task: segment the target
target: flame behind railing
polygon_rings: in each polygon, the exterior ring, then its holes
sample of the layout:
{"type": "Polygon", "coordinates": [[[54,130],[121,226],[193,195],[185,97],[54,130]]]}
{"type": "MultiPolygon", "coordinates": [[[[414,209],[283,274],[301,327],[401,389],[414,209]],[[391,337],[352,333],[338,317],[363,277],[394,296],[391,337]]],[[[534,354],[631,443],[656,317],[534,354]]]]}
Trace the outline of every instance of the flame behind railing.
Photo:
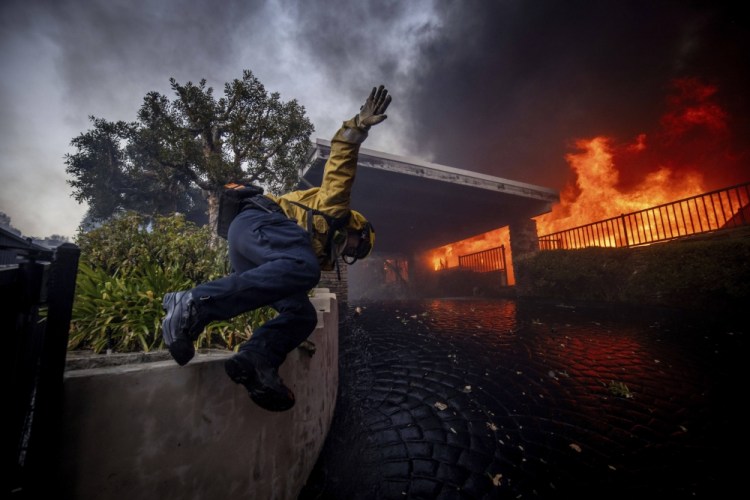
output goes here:
{"type": "Polygon", "coordinates": [[[538,237],[541,250],[566,249],[575,249],[595,246],[602,247],[633,247],[726,229],[750,225],[750,182],[737,185],[649,208],[538,237]]]}
{"type": "Polygon", "coordinates": [[[459,256],[459,268],[468,269],[477,272],[504,271],[506,269],[505,256],[505,249],[502,245],[499,247],[493,248],[466,255],[459,256]]]}

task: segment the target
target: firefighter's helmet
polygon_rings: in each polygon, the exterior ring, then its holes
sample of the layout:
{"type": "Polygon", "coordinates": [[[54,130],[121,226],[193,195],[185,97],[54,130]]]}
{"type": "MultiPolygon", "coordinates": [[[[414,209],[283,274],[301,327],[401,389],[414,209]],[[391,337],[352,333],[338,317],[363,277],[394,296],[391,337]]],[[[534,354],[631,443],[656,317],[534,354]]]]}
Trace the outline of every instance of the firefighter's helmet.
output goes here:
{"type": "Polygon", "coordinates": [[[349,248],[345,250],[342,256],[343,260],[348,264],[352,264],[358,260],[366,258],[372,251],[375,240],[375,232],[371,223],[359,212],[351,209],[351,215],[347,226],[347,230],[350,234],[355,232],[359,237],[359,243],[356,248],[349,248]]]}

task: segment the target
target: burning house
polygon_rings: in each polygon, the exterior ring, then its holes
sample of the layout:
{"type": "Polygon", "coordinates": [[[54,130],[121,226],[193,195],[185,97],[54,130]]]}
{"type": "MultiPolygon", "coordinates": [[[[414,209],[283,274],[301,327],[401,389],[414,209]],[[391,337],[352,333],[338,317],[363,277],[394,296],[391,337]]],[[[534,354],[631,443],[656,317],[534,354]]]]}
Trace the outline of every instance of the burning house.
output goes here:
{"type": "MultiPolygon", "coordinates": [[[[377,238],[375,257],[352,268],[351,295],[374,298],[393,297],[393,292],[407,290],[422,295],[474,295],[516,283],[512,256],[548,249],[640,246],[750,224],[750,188],[748,182],[747,157],[732,139],[730,116],[718,101],[718,87],[696,78],[682,78],[671,81],[660,121],[630,139],[602,134],[572,141],[565,159],[569,167],[569,179],[561,193],[546,187],[366,149],[360,151],[358,178],[352,194],[354,207],[368,215],[375,225],[377,238]]],[[[319,185],[330,148],[329,141],[317,140],[310,160],[301,174],[308,185],[319,185]]]]}
{"type": "MultiPolygon", "coordinates": [[[[357,179],[352,194],[352,206],[369,217],[376,229],[376,253],[369,259],[350,268],[350,293],[354,296],[362,294],[370,297],[380,289],[391,295],[394,288],[425,294],[434,293],[441,283],[456,282],[449,286],[461,295],[482,286],[484,281],[490,280],[487,285],[502,286],[513,283],[511,254],[538,249],[537,235],[533,218],[548,211],[559,198],[557,192],[548,188],[362,148],[360,152],[357,179]],[[451,243],[474,238],[470,243],[451,243]]],[[[330,148],[329,141],[318,139],[312,156],[303,172],[303,179],[311,185],[319,185],[330,148]]]]}

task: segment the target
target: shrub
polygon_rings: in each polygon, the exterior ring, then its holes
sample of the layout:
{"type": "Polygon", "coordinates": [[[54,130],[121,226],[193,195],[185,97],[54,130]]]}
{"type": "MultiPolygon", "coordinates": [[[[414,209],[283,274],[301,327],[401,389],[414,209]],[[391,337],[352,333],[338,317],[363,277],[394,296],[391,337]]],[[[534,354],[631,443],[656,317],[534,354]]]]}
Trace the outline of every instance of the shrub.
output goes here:
{"type": "Polygon", "coordinates": [[[692,311],[708,311],[724,315],[746,314],[750,296],[750,240],[744,232],[719,234],[711,238],[679,240],[630,249],[593,248],[543,251],[514,259],[519,295],[530,297],[543,297],[576,300],[614,302],[672,307],[692,311]]]}
{"type": "MultiPolygon", "coordinates": [[[[196,226],[179,215],[149,219],[133,213],[127,213],[96,229],[78,235],[77,242],[81,250],[75,301],[73,307],[69,345],[69,349],[91,349],[98,353],[106,349],[123,352],[146,351],[163,347],[161,332],[162,298],[165,292],[188,289],[200,283],[228,274],[227,248],[224,240],[214,241],[209,228],[196,226]]],[[[197,347],[220,347],[233,349],[249,337],[253,329],[275,315],[272,308],[262,308],[239,316],[228,321],[216,322],[209,324],[196,342],[197,347]]]]}
{"type": "Polygon", "coordinates": [[[88,264],[93,268],[103,269],[112,274],[127,275],[151,262],[166,269],[179,266],[187,277],[195,283],[211,280],[227,274],[229,269],[226,257],[226,243],[222,240],[213,240],[209,226],[199,227],[188,221],[182,215],[149,217],[130,212],[113,219],[103,226],[86,233],[80,233],[77,238],[77,243],[81,250],[81,261],[88,264]]]}

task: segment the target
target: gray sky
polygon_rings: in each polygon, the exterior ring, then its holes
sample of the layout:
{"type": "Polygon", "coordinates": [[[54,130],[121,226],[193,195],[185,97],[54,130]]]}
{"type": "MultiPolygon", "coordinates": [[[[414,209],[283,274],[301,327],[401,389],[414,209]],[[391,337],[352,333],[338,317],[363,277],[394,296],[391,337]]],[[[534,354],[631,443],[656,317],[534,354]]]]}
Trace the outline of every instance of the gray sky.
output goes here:
{"type": "MultiPolygon", "coordinates": [[[[366,147],[560,189],[571,179],[565,157],[576,139],[605,134],[622,143],[633,142],[640,133],[664,135],[664,116],[669,110],[671,81],[690,77],[718,89],[712,99],[726,112],[727,130],[717,141],[701,140],[704,163],[689,168],[703,168],[716,186],[749,180],[750,83],[747,17],[722,2],[527,0],[309,1],[261,0],[200,2],[172,0],[3,0],[0,4],[0,173],[0,208],[26,236],[73,235],[86,209],[73,200],[66,180],[64,155],[71,152],[70,140],[90,128],[89,114],[112,121],[133,121],[146,93],[155,90],[170,96],[169,77],[182,83],[204,79],[220,93],[224,84],[250,69],[270,91],[279,91],[283,100],[298,99],[316,127],[314,137],[329,139],[341,121],[353,115],[372,86],[384,83],[394,97],[387,122],[372,131],[366,147]]],[[[678,166],[690,161],[664,160],[666,153],[694,159],[693,151],[663,140],[660,157],[650,156],[651,164],[630,162],[632,177],[666,161],[678,166]]]]}

